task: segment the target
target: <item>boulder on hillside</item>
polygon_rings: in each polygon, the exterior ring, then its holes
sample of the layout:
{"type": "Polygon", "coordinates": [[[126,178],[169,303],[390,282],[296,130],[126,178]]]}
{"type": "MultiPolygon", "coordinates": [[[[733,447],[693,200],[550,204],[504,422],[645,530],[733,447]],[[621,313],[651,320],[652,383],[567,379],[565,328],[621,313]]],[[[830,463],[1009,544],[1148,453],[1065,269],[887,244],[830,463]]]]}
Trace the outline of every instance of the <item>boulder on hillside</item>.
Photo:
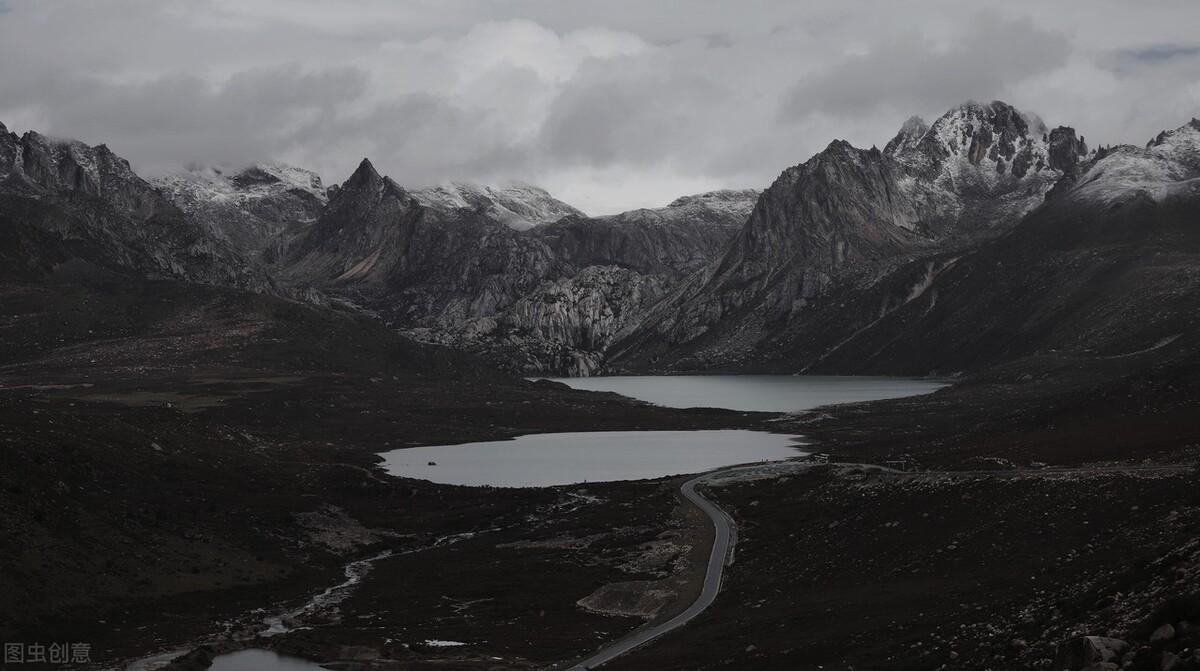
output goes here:
{"type": "Polygon", "coordinates": [[[1102,663],[1117,662],[1119,658],[1129,647],[1128,643],[1119,639],[1097,636],[1085,636],[1067,640],[1059,646],[1053,668],[1057,670],[1080,671],[1091,666],[1102,663]]]}

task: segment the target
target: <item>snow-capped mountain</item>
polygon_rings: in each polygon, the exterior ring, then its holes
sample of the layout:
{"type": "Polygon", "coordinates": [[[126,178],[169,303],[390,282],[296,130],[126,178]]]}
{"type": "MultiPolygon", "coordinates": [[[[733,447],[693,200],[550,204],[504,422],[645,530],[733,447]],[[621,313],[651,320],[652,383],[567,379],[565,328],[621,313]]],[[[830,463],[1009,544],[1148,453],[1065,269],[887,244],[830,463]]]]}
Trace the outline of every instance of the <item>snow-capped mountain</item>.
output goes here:
{"type": "Polygon", "coordinates": [[[497,190],[409,190],[377,172],[366,159],[350,179],[332,191],[328,206],[319,219],[292,249],[281,273],[289,283],[347,297],[378,313],[389,324],[422,339],[483,353],[515,370],[584,373],[594,370],[613,333],[638,321],[643,312],[680,279],[708,261],[740,227],[755,198],[754,192],[732,192],[688,198],[658,210],[640,210],[609,217],[589,218],[566,208],[539,190],[521,189],[522,199],[496,200],[497,190]],[[514,228],[512,214],[519,210],[531,225],[534,211],[542,221],[566,212],[554,222],[514,228]]]}
{"type": "Polygon", "coordinates": [[[525,230],[536,226],[553,222],[567,216],[585,216],[579,210],[553,197],[543,189],[529,184],[515,183],[499,186],[490,186],[456,182],[451,182],[434,186],[409,190],[410,194],[421,204],[431,208],[481,211],[487,216],[516,230],[525,230]]]}
{"type": "Polygon", "coordinates": [[[71,263],[152,277],[180,279],[200,283],[229,285],[262,290],[272,286],[268,276],[254,269],[227,242],[180,211],[155,188],[133,172],[128,162],[103,145],[91,146],[75,140],[55,139],[30,131],[19,137],[0,124],[0,213],[9,218],[4,231],[11,236],[7,271],[39,276],[71,263]]]}
{"type": "Polygon", "coordinates": [[[1089,165],[1073,192],[1073,197],[1109,203],[1141,194],[1162,202],[1172,196],[1200,190],[1200,121],[1194,119],[1189,123],[1173,131],[1164,131],[1142,148],[1126,145],[1106,149],[1100,157],[1089,165]]]}
{"type": "Polygon", "coordinates": [[[962,235],[1012,223],[1037,205],[1055,183],[1087,151],[1085,142],[1069,128],[1048,129],[1039,117],[1018,110],[1000,101],[985,104],[968,102],[944,113],[929,127],[918,116],[909,119],[883,151],[899,168],[898,189],[915,204],[920,222],[937,235],[962,235]]]}
{"type": "Polygon", "coordinates": [[[260,163],[237,170],[211,166],[202,166],[157,178],[152,182],[187,213],[249,257],[269,262],[276,260],[294,235],[318,218],[327,200],[320,176],[311,171],[278,163],[260,163]]]}
{"type": "Polygon", "coordinates": [[[1193,281],[1196,240],[1186,225],[1200,208],[1200,120],[1160,134],[1144,147],[1120,146],[1091,151],[1071,127],[1048,128],[1037,118],[997,102],[959,105],[930,124],[910,118],[884,149],[860,149],[838,140],[805,162],[788,169],[765,191],[718,191],[679,198],[667,206],[590,218],[535,187],[447,185],[410,190],[379,174],[366,160],[346,182],[326,190],[315,173],[275,163],[232,171],[203,167],[146,183],[106,147],[0,130],[0,215],[13,242],[0,249],[4,272],[34,276],[78,261],[150,277],[286,292],[294,296],[334,295],[370,311],[390,326],[421,340],[479,353],[513,371],[580,374],[625,370],[712,369],[920,373],[986,364],[1040,346],[1117,352],[1185,329],[1175,316],[1193,281]],[[1100,299],[1065,289],[1118,278],[1100,299]],[[1136,328],[1113,324],[1113,314],[1137,322],[1136,328]]]}
{"type": "Polygon", "coordinates": [[[785,175],[766,192],[746,226],[720,260],[687,281],[610,348],[608,367],[651,368],[725,367],[751,370],[913,374],[970,370],[1048,353],[1094,362],[1149,355],[1154,360],[1191,356],[1195,346],[1187,340],[1200,313],[1200,231],[1193,225],[1200,212],[1200,121],[1161,134],[1144,147],[1123,146],[1090,152],[1070,127],[1046,131],[1029,117],[996,103],[958,107],[930,126],[911,119],[881,154],[839,143],[785,175]]]}
{"type": "Polygon", "coordinates": [[[916,258],[867,287],[830,296],[825,308],[809,313],[810,324],[789,334],[792,351],[781,358],[808,370],[910,374],[972,370],[1024,360],[1036,368],[1039,360],[1053,360],[1055,366],[1175,366],[1196,356],[1198,344],[1192,336],[1200,326],[1200,215],[1200,122],[1194,121],[1178,129],[1162,133],[1144,148],[1127,146],[1098,150],[1068,169],[1047,200],[1005,234],[968,249],[916,258]]]}
{"type": "Polygon", "coordinates": [[[682,284],[671,297],[657,305],[642,324],[622,334],[616,353],[622,365],[640,369],[653,359],[656,366],[695,365],[740,365],[771,356],[763,353],[793,346],[796,335],[787,335],[810,321],[812,311],[843,292],[870,285],[912,259],[967,247],[1008,231],[1041,202],[1086,150],[1069,127],[1048,131],[1041,121],[999,101],[985,104],[970,102],[951,109],[929,126],[916,117],[908,120],[884,150],[856,148],[840,139],[804,163],[784,171],[762,195],[748,221],[720,258],[682,284]]]}
{"type": "Polygon", "coordinates": [[[7,191],[35,194],[77,194],[102,198],[125,213],[136,216],[149,216],[161,203],[152,189],[134,173],[126,160],[113,154],[105,144],[93,147],[76,140],[51,138],[30,130],[19,138],[0,123],[0,182],[7,191]]]}

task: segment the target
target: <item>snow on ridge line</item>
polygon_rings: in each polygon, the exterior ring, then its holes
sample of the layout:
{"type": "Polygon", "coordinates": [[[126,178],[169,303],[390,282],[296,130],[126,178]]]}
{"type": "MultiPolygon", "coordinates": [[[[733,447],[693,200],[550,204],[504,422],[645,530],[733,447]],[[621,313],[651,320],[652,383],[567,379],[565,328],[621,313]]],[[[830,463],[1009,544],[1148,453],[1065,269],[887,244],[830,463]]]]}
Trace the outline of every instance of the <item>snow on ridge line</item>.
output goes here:
{"type": "Polygon", "coordinates": [[[1193,122],[1172,131],[1163,132],[1145,148],[1124,145],[1113,148],[1110,153],[1095,161],[1080,179],[1079,184],[1073,191],[1075,196],[1090,201],[1106,204],[1141,194],[1160,202],[1172,195],[1195,186],[1200,174],[1200,124],[1193,122]]]}
{"type": "Polygon", "coordinates": [[[296,189],[307,192],[322,201],[326,200],[326,194],[320,175],[314,171],[277,162],[260,162],[236,170],[214,165],[193,166],[187,169],[154,178],[150,183],[173,195],[186,195],[195,200],[219,203],[272,196],[281,192],[296,189]],[[257,170],[277,180],[257,182],[251,174],[257,170]],[[238,185],[239,178],[248,183],[238,185]]]}
{"type": "Polygon", "coordinates": [[[446,182],[437,185],[406,190],[422,204],[430,208],[463,209],[485,208],[492,217],[517,230],[525,230],[540,225],[554,222],[566,216],[585,216],[582,212],[568,204],[555,198],[542,188],[521,182],[511,182],[496,186],[459,182],[446,182]]]}

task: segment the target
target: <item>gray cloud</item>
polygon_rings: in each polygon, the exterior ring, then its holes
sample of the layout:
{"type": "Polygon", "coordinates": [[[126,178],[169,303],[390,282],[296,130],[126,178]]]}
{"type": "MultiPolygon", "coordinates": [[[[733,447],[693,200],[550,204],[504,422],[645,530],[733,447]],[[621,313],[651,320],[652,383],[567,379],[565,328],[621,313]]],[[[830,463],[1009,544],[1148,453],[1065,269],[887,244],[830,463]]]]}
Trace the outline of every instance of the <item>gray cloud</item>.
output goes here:
{"type": "Polygon", "coordinates": [[[585,78],[569,87],[555,102],[542,129],[543,147],[555,156],[568,161],[589,164],[652,164],[679,153],[691,154],[689,147],[705,145],[705,128],[696,128],[695,119],[703,118],[702,107],[723,93],[713,82],[697,77],[670,78],[651,75],[641,76],[585,78]]]}
{"type": "Polygon", "coordinates": [[[130,155],[151,172],[186,161],[246,163],[269,157],[300,141],[334,115],[336,105],[362,97],[367,89],[365,73],[349,68],[307,73],[293,66],[238,72],[216,87],[193,75],[171,74],[142,82],[115,84],[92,78],[57,77],[48,82],[26,82],[14,87],[0,85],[0,100],[38,100],[41,105],[40,120],[53,132],[92,138],[113,138],[119,150],[130,155]]]}
{"type": "Polygon", "coordinates": [[[718,187],[762,186],[838,136],[862,145],[885,142],[909,114],[933,115],[967,98],[1005,99],[1054,123],[1074,124],[1094,142],[1138,142],[1197,115],[1200,108],[1200,50],[1192,33],[1200,18],[1198,3],[1112,0],[1009,0],[985,15],[960,0],[884,3],[873,0],[690,0],[685,11],[671,1],[458,0],[449,4],[407,0],[100,0],[0,0],[0,119],[9,126],[106,143],[148,174],[195,162],[225,164],[278,159],[319,170],[329,183],[344,179],[364,155],[401,182],[417,185],[453,179],[483,181],[518,179],[538,183],[586,210],[600,212],[665,203],[683,193],[718,187]]]}
{"type": "Polygon", "coordinates": [[[1181,65],[1192,66],[1200,62],[1200,45],[1158,44],[1130,49],[1118,50],[1112,54],[1110,67],[1115,72],[1122,75],[1134,75],[1138,72],[1153,69],[1175,68],[1181,65]]]}
{"type": "Polygon", "coordinates": [[[1158,63],[1182,57],[1192,57],[1200,55],[1200,46],[1190,45],[1165,44],[1129,50],[1123,52],[1129,59],[1146,63],[1158,63]]]}
{"type": "Polygon", "coordinates": [[[851,56],[803,80],[793,88],[785,99],[782,114],[786,118],[800,118],[815,112],[859,115],[870,114],[883,106],[896,111],[909,110],[942,109],[964,100],[1004,98],[1012,85],[1030,77],[1056,69],[1065,64],[1071,50],[1064,35],[1037,28],[1029,18],[1007,20],[990,13],[981,15],[971,21],[949,47],[938,47],[918,32],[907,32],[881,42],[865,54],[851,56]]]}

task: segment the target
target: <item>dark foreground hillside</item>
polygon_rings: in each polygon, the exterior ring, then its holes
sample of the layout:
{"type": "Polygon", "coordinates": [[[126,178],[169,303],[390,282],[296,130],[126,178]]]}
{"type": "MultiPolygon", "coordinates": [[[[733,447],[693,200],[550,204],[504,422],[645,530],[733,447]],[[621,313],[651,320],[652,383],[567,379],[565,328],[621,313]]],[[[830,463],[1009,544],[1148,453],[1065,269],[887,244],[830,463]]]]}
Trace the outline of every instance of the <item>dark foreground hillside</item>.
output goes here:
{"type": "Polygon", "coordinates": [[[644,427],[725,427],[751,424],[755,417],[719,411],[667,411],[611,396],[574,392],[557,385],[528,383],[493,372],[469,358],[413,344],[362,318],[263,295],[196,285],[111,278],[87,287],[65,284],[5,284],[0,296],[7,322],[0,331],[4,359],[0,397],[0,514],[4,538],[0,590],[0,627],[6,640],[78,640],[94,642],[94,659],[112,661],[207,637],[222,630],[215,622],[311,595],[338,581],[346,562],[390,548],[400,552],[445,535],[489,527],[501,518],[518,518],[560,497],[557,492],[462,489],[394,479],[375,469],[376,452],[406,445],[452,442],[540,431],[644,427]]]}
{"type": "MultiPolygon", "coordinates": [[[[1200,361],[1195,343],[1195,185],[1195,134],[1187,126],[1149,148],[1092,158],[1087,171],[1043,166],[1068,179],[1041,206],[1042,191],[1017,191],[1034,212],[1015,226],[991,231],[953,262],[878,260],[889,273],[798,320],[763,330],[739,366],[774,361],[839,372],[965,370],[952,387],[929,396],[831,408],[796,416],[663,408],[506,376],[467,354],[409,341],[349,304],[286,288],[100,148],[3,134],[0,193],[0,627],[3,641],[89,641],[94,667],[111,668],[156,653],[179,669],[203,668],[220,651],[266,646],[349,669],[558,669],[638,625],[665,621],[698,594],[713,532],[709,519],[679,499],[679,479],[524,490],[452,487],[391,477],[376,466],[381,450],[551,431],[752,427],[808,436],[818,457],[712,485],[710,495],[732,512],[740,541],[716,606],[690,625],[613,664],[614,669],[750,669],[1200,669],[1200,499],[1195,464],[1200,453],[1200,361]],[[1148,183],[1137,170],[1166,152],[1180,179],[1148,183]]],[[[546,230],[582,254],[607,253],[574,236],[628,222],[566,222],[546,230]]],[[[769,287],[753,304],[760,317],[783,305],[769,287]]],[[[890,171],[883,154],[836,148],[847,156],[862,154],[890,171]]],[[[1028,185],[1049,188],[1045,172],[1028,185]]],[[[727,323],[712,338],[738,332],[727,323]]]]}

